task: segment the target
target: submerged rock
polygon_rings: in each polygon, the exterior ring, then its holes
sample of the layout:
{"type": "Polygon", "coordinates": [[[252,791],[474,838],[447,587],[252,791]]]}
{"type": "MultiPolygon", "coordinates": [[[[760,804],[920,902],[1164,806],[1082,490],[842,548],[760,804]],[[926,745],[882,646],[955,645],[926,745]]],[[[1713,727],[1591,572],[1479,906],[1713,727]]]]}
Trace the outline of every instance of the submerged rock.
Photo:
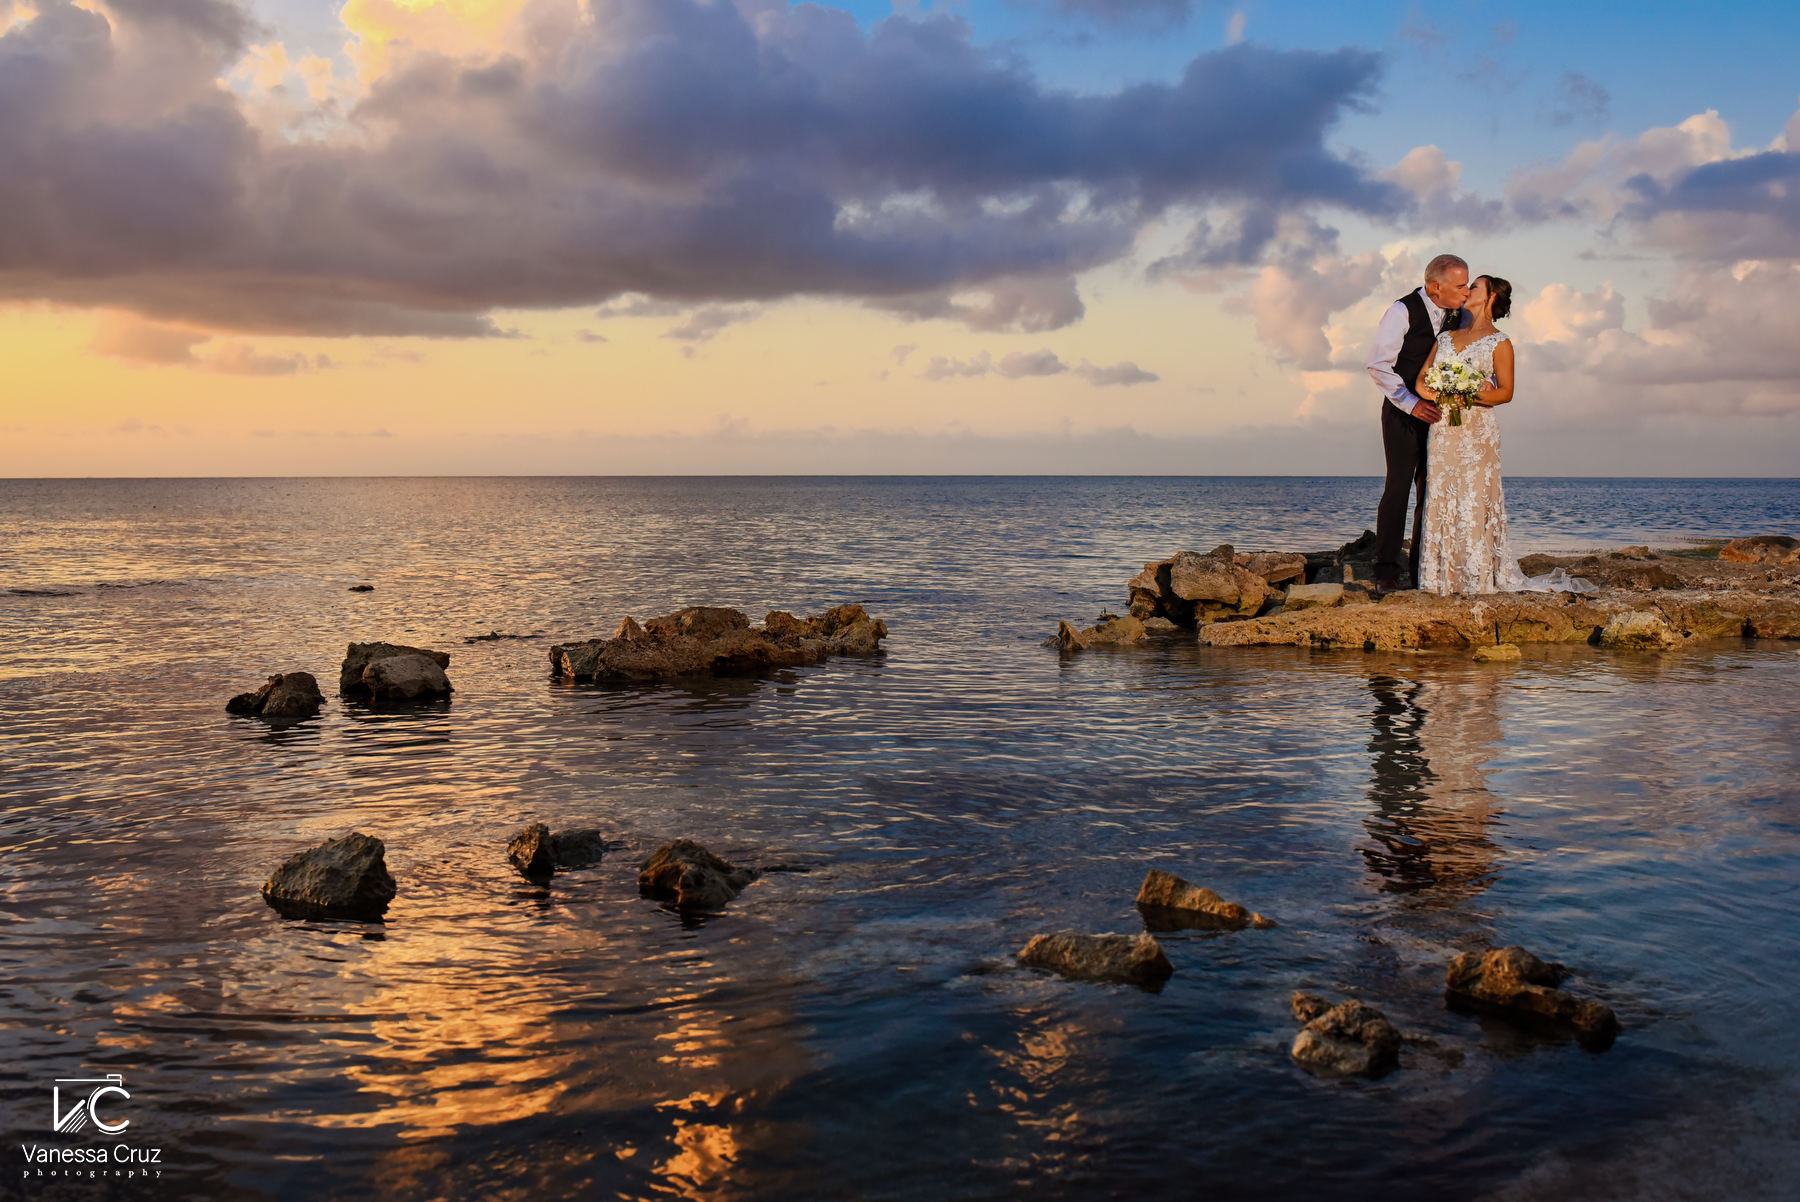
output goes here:
{"type": "Polygon", "coordinates": [[[831,656],[873,656],[888,633],[885,623],[868,617],[861,605],[842,605],[805,619],[783,611],[770,612],[759,630],[738,610],[716,607],[690,607],[640,624],[626,616],[613,638],[555,645],[549,651],[553,675],[578,682],[613,680],[650,680],[688,676],[748,674],[772,668],[816,664],[831,656]]]}
{"type": "Polygon", "coordinates": [[[738,895],[758,874],[757,869],[732,865],[696,842],[686,839],[677,839],[659,848],[640,865],[639,878],[640,893],[646,896],[672,901],[683,911],[720,909],[738,895]]]}
{"type": "Polygon", "coordinates": [[[512,837],[507,848],[507,859],[524,878],[538,884],[547,883],[557,870],[588,867],[601,862],[607,845],[597,830],[586,828],[554,832],[545,823],[535,823],[527,826],[512,837]]]}
{"type": "Polygon", "coordinates": [[[1558,988],[1571,974],[1563,965],[1546,962],[1517,945],[1486,952],[1465,952],[1454,959],[1446,971],[1446,991],[1449,996],[1502,1014],[1571,1029],[1586,1046],[1602,1047],[1611,1045],[1621,1028],[1611,1008],[1599,1001],[1577,997],[1558,988]]]}
{"type": "Polygon", "coordinates": [[[364,593],[374,591],[375,586],[368,584],[359,584],[350,587],[346,590],[354,593],[364,593]]]}
{"type": "Polygon", "coordinates": [[[1085,630],[1078,630],[1066,621],[1059,622],[1058,633],[1046,641],[1046,646],[1053,646],[1065,654],[1100,646],[1123,645],[1139,642],[1147,637],[1148,624],[1132,616],[1111,618],[1085,630]]]}
{"type": "Polygon", "coordinates": [[[1475,662],[1482,663],[1511,662],[1520,660],[1522,656],[1521,650],[1516,644],[1508,643],[1478,646],[1472,658],[1475,662]]]}
{"type": "Polygon", "coordinates": [[[398,890],[386,867],[383,841],[355,832],[292,856],[276,869],[262,888],[263,898],[286,917],[323,918],[346,918],[370,921],[379,920],[398,890]]]}
{"type": "Polygon", "coordinates": [[[1066,932],[1034,936],[1018,954],[1018,961],[1026,966],[1052,971],[1072,979],[1130,984],[1148,988],[1158,986],[1173,974],[1173,969],[1156,938],[1146,933],[1131,936],[1120,934],[1086,934],[1066,932]]]}
{"type": "Polygon", "coordinates": [[[1640,610],[1616,615],[1608,620],[1598,636],[1598,644],[1612,650],[1633,651],[1654,651],[1670,649],[1680,643],[1680,637],[1659,612],[1640,610]]]}
{"type": "Polygon", "coordinates": [[[1297,992],[1291,1000],[1295,1018],[1305,1024],[1291,1045],[1291,1057],[1308,1071],[1321,1076],[1379,1075],[1397,1066],[1402,1036],[1378,1009],[1354,999],[1333,1005],[1314,995],[1297,992]]]}
{"type": "Polygon", "coordinates": [[[1240,930],[1250,927],[1271,929],[1277,926],[1275,922],[1236,903],[1226,901],[1209,889],[1197,886],[1167,871],[1150,869],[1134,902],[1154,930],[1172,930],[1186,928],[1240,930]]]}
{"type": "Polygon", "coordinates": [[[227,712],[242,716],[257,716],[275,724],[287,724],[311,718],[318,713],[324,702],[315,678],[307,672],[290,672],[270,676],[258,691],[234,696],[226,705],[227,712]]]}
{"type": "Polygon", "coordinates": [[[447,696],[453,689],[445,673],[451,658],[447,653],[382,642],[349,644],[340,672],[340,693],[377,702],[412,701],[447,696]]]}

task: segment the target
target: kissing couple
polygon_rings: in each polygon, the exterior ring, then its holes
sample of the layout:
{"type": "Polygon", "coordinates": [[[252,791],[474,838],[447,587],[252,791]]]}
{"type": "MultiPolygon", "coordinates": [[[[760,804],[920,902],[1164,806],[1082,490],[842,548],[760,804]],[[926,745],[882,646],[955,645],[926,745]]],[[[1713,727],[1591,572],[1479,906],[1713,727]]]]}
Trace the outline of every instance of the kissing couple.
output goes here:
{"type": "Polygon", "coordinates": [[[1508,542],[1496,408],[1514,400],[1516,362],[1511,339],[1494,324],[1510,313],[1513,285],[1496,275],[1471,276],[1465,259],[1442,253],[1426,264],[1423,287],[1394,302],[1381,318],[1367,369],[1385,398],[1380,409],[1387,478],[1378,511],[1375,548],[1377,597],[1402,589],[1402,566],[1410,569],[1410,586],[1440,595],[1532,591],[1598,592],[1596,586],[1559,570],[1529,578],[1520,569],[1508,542]],[[1407,511],[1415,485],[1418,491],[1410,555],[1402,560],[1407,511]]]}

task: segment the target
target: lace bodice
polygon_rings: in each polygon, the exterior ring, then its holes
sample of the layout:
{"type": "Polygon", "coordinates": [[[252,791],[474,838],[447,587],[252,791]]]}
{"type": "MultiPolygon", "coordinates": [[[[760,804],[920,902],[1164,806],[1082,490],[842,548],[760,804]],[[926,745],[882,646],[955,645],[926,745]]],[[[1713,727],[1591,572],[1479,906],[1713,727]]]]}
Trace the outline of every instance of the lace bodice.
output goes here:
{"type": "MultiPolygon", "coordinates": [[[[1458,426],[1442,420],[1431,426],[1427,451],[1428,473],[1424,505],[1423,542],[1419,559],[1419,588],[1440,594],[1480,594],[1534,590],[1596,591],[1592,583],[1568,577],[1562,568],[1538,578],[1524,576],[1510,550],[1502,481],[1499,428],[1494,408],[1476,405],[1466,409],[1458,426]]],[[[1450,332],[1440,333],[1436,351],[1439,362],[1455,359],[1492,377],[1494,349],[1508,336],[1497,330],[1456,351],[1450,332]]]]}
{"type": "Polygon", "coordinates": [[[1460,351],[1455,350],[1452,331],[1445,331],[1438,336],[1437,357],[1439,362],[1456,359],[1488,376],[1492,377],[1494,352],[1500,342],[1508,341],[1508,335],[1501,331],[1497,330],[1492,333],[1474,341],[1460,351]]]}

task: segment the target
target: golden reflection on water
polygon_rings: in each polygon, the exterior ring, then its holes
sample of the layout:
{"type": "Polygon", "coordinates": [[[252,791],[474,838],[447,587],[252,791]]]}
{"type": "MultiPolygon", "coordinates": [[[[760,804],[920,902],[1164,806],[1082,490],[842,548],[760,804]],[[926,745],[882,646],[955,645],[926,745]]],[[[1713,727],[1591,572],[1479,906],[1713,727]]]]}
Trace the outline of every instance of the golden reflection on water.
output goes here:
{"type": "Polygon", "coordinates": [[[1487,784],[1487,765],[1503,738],[1498,699],[1507,674],[1487,669],[1422,675],[1403,668],[1384,667],[1369,671],[1366,680],[1375,703],[1371,716],[1372,773],[1369,796],[1375,811],[1364,823],[1370,839],[1361,850],[1383,891],[1410,894],[1427,905],[1454,907],[1487,889],[1498,877],[1500,850],[1487,831],[1503,810],[1487,784]]]}

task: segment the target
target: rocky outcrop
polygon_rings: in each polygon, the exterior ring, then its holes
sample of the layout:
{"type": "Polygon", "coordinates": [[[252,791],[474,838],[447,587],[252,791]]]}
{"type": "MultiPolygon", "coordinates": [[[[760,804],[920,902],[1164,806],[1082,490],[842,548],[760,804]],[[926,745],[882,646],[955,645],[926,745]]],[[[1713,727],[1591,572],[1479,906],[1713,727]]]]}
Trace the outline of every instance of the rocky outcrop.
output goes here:
{"type": "Polygon", "coordinates": [[[1333,1005],[1314,995],[1296,992],[1291,1003],[1295,1018],[1305,1024],[1291,1045],[1291,1057],[1306,1070],[1319,1076],[1336,1077],[1357,1075],[1378,1076],[1397,1066],[1402,1036],[1378,1009],[1354,999],[1333,1005]]]}
{"type": "Polygon", "coordinates": [[[270,676],[265,684],[255,692],[237,695],[227,703],[226,710],[235,715],[260,717],[273,724],[285,725],[311,718],[318,713],[324,702],[315,678],[307,672],[290,672],[270,676]]]}
{"type": "Polygon", "coordinates": [[[552,833],[547,824],[535,823],[524,828],[513,837],[507,847],[508,860],[526,880],[539,884],[547,883],[556,871],[591,866],[602,861],[606,845],[599,832],[590,828],[552,833]]]}
{"type": "Polygon", "coordinates": [[[1226,901],[1209,889],[1197,886],[1167,871],[1150,869],[1134,902],[1153,930],[1174,930],[1186,928],[1227,930],[1241,930],[1249,927],[1268,929],[1276,927],[1276,923],[1236,903],[1226,901]]]}
{"type": "MultiPolygon", "coordinates": [[[[1297,556],[1286,553],[1239,553],[1226,545],[1204,555],[1190,552],[1147,564],[1128,584],[1132,614],[1147,624],[1169,622],[1200,629],[1200,641],[1213,646],[1281,645],[1374,650],[1444,647],[1472,649],[1510,643],[1603,642],[1604,629],[1623,613],[1654,612],[1678,642],[1694,638],[1800,638],[1800,561],[1770,563],[1786,544],[1773,537],[1752,540],[1739,559],[1760,554],[1759,562],[1737,562],[1630,547],[1598,556],[1527,556],[1520,564],[1529,575],[1541,575],[1558,568],[1602,586],[1596,595],[1539,592],[1447,597],[1403,591],[1379,600],[1362,584],[1373,572],[1373,534],[1333,551],[1297,556]],[[1296,558],[1305,561],[1305,582],[1289,576],[1296,558]]],[[[1615,643],[1621,649],[1642,644],[1640,639],[1615,643]]],[[[1653,645],[1676,645],[1651,635],[1653,645]]]]}
{"type": "Polygon", "coordinates": [[[1252,615],[1260,611],[1274,590],[1269,581],[1243,564],[1254,558],[1272,562],[1274,569],[1289,579],[1287,558],[1299,559],[1303,570],[1304,558],[1265,555],[1238,557],[1231,546],[1223,545],[1204,555],[1185,551],[1166,561],[1148,563],[1129,585],[1131,615],[1140,619],[1162,617],[1183,625],[1252,615]]]}
{"type": "Polygon", "coordinates": [[[1619,615],[1652,608],[1672,630],[1685,638],[1800,638],[1800,591],[1686,590],[1650,595],[1612,590],[1595,595],[1528,593],[1441,597],[1415,592],[1395,593],[1377,604],[1277,614],[1240,622],[1208,624],[1199,630],[1200,643],[1214,646],[1285,646],[1377,651],[1429,648],[1466,649],[1495,644],[1598,643],[1608,623],[1619,615]]]}
{"type": "Polygon", "coordinates": [[[1101,646],[1126,645],[1142,641],[1147,637],[1147,623],[1128,615],[1123,617],[1113,617],[1085,630],[1079,630],[1067,621],[1059,622],[1058,633],[1046,641],[1046,645],[1054,646],[1066,654],[1101,646]]]}
{"type": "Polygon", "coordinates": [[[1521,947],[1512,946],[1487,952],[1467,952],[1456,957],[1446,972],[1446,991],[1450,1000],[1530,1022],[1571,1030],[1585,1046],[1600,1048],[1611,1045],[1621,1028],[1611,1008],[1598,1001],[1576,997],[1558,988],[1571,974],[1565,966],[1541,960],[1521,947]]]}
{"type": "Polygon", "coordinates": [[[642,895],[672,902],[682,911],[711,911],[720,909],[737,896],[745,886],[758,876],[757,869],[732,865],[696,842],[685,839],[677,839],[661,847],[639,866],[639,887],[642,895]]]}
{"type": "Polygon", "coordinates": [[[1493,645],[1477,646],[1471,659],[1478,663],[1502,663],[1519,661],[1522,657],[1521,649],[1514,643],[1501,643],[1493,645]]]}
{"type": "Polygon", "coordinates": [[[1734,540],[1719,550],[1719,559],[1726,562],[1749,564],[1778,564],[1789,565],[1800,564],[1800,539],[1784,536],[1758,536],[1734,540]]]}
{"type": "Polygon", "coordinates": [[[1682,639],[1660,612],[1646,610],[1633,610],[1610,618],[1600,632],[1597,640],[1600,645],[1609,649],[1624,651],[1660,651],[1676,647],[1682,639]]]}
{"type": "Polygon", "coordinates": [[[873,656],[888,633],[885,623],[869,617],[861,605],[843,605],[806,619],[781,611],[770,612],[759,629],[739,610],[714,607],[692,607],[639,624],[627,616],[613,638],[556,645],[549,650],[553,675],[577,682],[648,680],[696,676],[749,674],[774,668],[814,664],[833,656],[873,656]]]}
{"type": "Polygon", "coordinates": [[[266,902],[287,917],[314,918],[342,918],[378,922],[398,890],[386,867],[383,841],[355,832],[292,856],[276,869],[261,889],[266,902]]]}
{"type": "Polygon", "coordinates": [[[1119,934],[1086,934],[1065,932],[1035,935],[1017,955],[1018,962],[1026,966],[1050,971],[1071,979],[1108,983],[1124,983],[1146,988],[1157,988],[1172,975],[1173,969],[1156,938],[1146,933],[1130,936],[1119,934]]]}
{"type": "Polygon", "coordinates": [[[340,693],[378,703],[389,703],[428,700],[446,696],[453,691],[445,671],[450,661],[448,653],[382,642],[350,643],[340,670],[340,693]]]}

